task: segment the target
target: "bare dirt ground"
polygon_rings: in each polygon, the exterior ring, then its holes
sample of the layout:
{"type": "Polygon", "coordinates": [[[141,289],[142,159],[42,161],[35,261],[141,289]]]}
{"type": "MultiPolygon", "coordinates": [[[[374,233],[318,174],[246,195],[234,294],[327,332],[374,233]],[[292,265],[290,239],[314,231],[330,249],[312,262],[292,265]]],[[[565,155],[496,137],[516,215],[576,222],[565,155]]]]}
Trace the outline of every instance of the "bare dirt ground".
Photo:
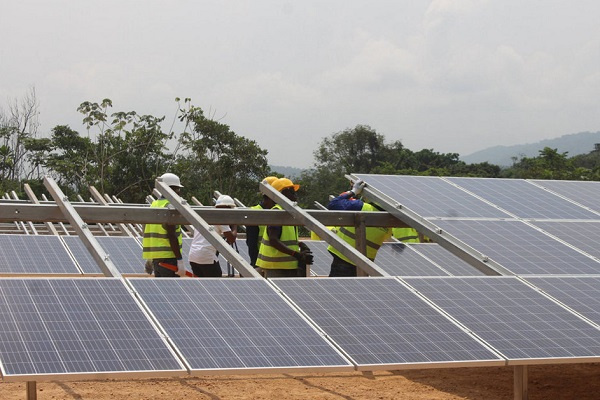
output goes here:
{"type": "MultiPolygon", "coordinates": [[[[513,399],[513,368],[501,367],[481,368],[437,369],[376,372],[370,376],[359,373],[327,373],[209,376],[177,378],[126,380],[114,380],[71,382],[37,382],[37,395],[39,400],[56,399],[135,399],[178,400],[205,399],[209,400],[246,399],[266,399],[285,400],[289,399],[346,400],[358,399],[389,400],[395,399],[428,400],[483,399],[488,400],[513,399]]],[[[600,364],[568,364],[570,365],[529,366],[529,400],[575,399],[580,400],[600,399],[600,364]]],[[[0,383],[0,400],[26,399],[25,383],[5,383],[0,383]]]]}

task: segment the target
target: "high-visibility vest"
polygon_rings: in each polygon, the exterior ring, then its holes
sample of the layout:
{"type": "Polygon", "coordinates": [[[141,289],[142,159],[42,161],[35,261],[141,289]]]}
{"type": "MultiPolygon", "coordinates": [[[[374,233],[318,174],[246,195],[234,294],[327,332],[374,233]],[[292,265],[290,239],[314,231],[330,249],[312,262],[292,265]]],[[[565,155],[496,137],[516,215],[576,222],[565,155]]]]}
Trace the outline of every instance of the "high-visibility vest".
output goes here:
{"type": "MultiPolygon", "coordinates": [[[[258,227],[259,231],[258,236],[258,244],[260,248],[260,241],[263,236],[266,229],[266,225],[259,225],[258,227]]],[[[263,208],[260,203],[251,207],[249,208],[254,209],[263,209],[263,208]]]]}
{"type": "Polygon", "coordinates": [[[406,228],[393,228],[393,236],[397,239],[402,242],[415,243],[419,243],[420,241],[417,231],[413,228],[408,227],[406,228]]]}
{"type": "MultiPolygon", "coordinates": [[[[170,242],[165,229],[162,224],[146,224],[145,226],[143,240],[143,259],[175,258],[176,257],[170,246],[170,242]]],[[[170,202],[166,199],[159,199],[152,202],[151,207],[154,208],[165,208],[170,202]]],[[[180,226],[176,224],[176,233],[180,249],[182,245],[182,235],[180,226]]]]}
{"type": "MultiPolygon", "coordinates": [[[[382,243],[391,236],[392,232],[391,228],[381,227],[366,227],[366,248],[367,252],[366,256],[373,261],[382,243]]],[[[337,231],[337,235],[353,247],[356,248],[356,242],[355,227],[339,227],[337,231]]],[[[349,263],[353,264],[348,258],[341,254],[342,253],[333,247],[334,246],[329,245],[327,250],[349,263]]],[[[367,203],[364,203],[361,211],[376,211],[375,207],[367,203]]]]}
{"type": "MultiPolygon", "coordinates": [[[[274,247],[270,245],[269,240],[268,230],[266,228],[262,237],[257,261],[256,265],[264,269],[298,269],[298,261],[290,255],[281,252],[274,247]]],[[[298,236],[298,230],[297,226],[282,226],[280,241],[289,248],[297,252],[299,251],[298,236]]],[[[282,209],[281,205],[275,205],[272,209],[282,209]]]]}

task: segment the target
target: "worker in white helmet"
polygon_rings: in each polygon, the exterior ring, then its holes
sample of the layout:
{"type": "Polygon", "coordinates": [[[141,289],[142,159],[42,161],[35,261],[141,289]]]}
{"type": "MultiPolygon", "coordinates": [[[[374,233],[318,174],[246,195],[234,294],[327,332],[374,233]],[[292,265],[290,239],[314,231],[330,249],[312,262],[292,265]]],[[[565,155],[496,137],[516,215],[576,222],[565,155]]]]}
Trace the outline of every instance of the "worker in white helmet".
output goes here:
{"type": "MultiPolygon", "coordinates": [[[[145,224],[143,240],[143,258],[152,263],[153,270],[155,277],[170,277],[185,276],[186,271],[181,252],[182,239],[181,226],[170,224],[145,224]],[[165,264],[177,266],[177,271],[173,271],[158,264],[165,264]]],[[[169,186],[176,194],[180,195],[182,186],[179,177],[172,173],[165,173],[160,177],[163,183],[169,186]]],[[[173,208],[168,199],[162,197],[152,202],[151,207],[154,208],[162,207],[173,208]]]]}
{"type": "MultiPolygon", "coordinates": [[[[188,257],[194,275],[201,277],[221,277],[223,273],[219,262],[217,252],[214,246],[197,230],[195,230],[188,257]]],[[[232,230],[228,225],[216,225],[212,227],[219,235],[223,236],[230,245],[235,242],[236,236],[232,230]]],[[[235,202],[229,195],[222,195],[216,200],[215,208],[235,208],[235,202]]]]}

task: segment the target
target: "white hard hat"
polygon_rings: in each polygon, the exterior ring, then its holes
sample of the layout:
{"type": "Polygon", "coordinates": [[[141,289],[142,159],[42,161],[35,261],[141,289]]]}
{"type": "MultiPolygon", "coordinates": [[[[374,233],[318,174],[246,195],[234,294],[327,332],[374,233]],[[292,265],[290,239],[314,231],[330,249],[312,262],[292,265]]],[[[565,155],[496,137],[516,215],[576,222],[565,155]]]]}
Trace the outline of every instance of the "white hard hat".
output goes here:
{"type": "Polygon", "coordinates": [[[220,206],[223,207],[235,208],[236,206],[234,201],[231,196],[225,195],[220,195],[216,201],[215,206],[218,207],[220,206]]]}
{"type": "Polygon", "coordinates": [[[182,187],[183,187],[180,182],[180,178],[176,175],[172,173],[165,173],[160,177],[163,183],[164,183],[169,186],[182,187]]]}

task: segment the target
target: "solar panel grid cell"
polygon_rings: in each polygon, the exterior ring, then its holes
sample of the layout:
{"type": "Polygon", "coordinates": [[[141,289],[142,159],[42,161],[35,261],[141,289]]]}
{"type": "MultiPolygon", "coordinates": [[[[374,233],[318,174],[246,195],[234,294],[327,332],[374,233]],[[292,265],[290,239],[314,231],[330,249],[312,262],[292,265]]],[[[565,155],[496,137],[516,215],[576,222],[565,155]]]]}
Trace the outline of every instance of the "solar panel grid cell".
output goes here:
{"type": "Polygon", "coordinates": [[[461,217],[484,218],[507,218],[509,215],[443,180],[437,177],[386,175],[356,174],[357,177],[366,181],[370,185],[423,217],[461,217]]]}
{"type": "Polygon", "coordinates": [[[598,216],[581,207],[536,186],[524,180],[514,179],[463,178],[450,177],[446,179],[487,200],[510,212],[520,218],[535,219],[597,219],[598,216]]]}
{"type": "Polygon", "coordinates": [[[598,213],[600,213],[600,203],[598,199],[600,199],[600,182],[594,181],[570,181],[548,180],[532,180],[532,182],[559,194],[593,210],[598,213]]]}
{"type": "Polygon", "coordinates": [[[573,221],[534,221],[532,224],[591,255],[600,260],[600,246],[598,246],[600,235],[600,221],[583,221],[579,222],[573,221]]]}
{"type": "Polygon", "coordinates": [[[106,278],[96,280],[78,279],[30,279],[24,280],[10,279],[0,280],[0,331],[3,339],[0,343],[0,357],[5,378],[21,376],[90,373],[147,372],[160,370],[167,371],[184,370],[120,281],[106,278]]]}
{"type": "Polygon", "coordinates": [[[520,221],[514,220],[499,221],[457,220],[435,220],[436,225],[482,253],[501,264],[506,268],[516,274],[594,274],[600,268],[600,263],[591,258],[584,255],[520,221]]]}
{"type": "Polygon", "coordinates": [[[0,236],[0,273],[41,274],[80,274],[79,270],[57,236],[39,236],[6,234],[0,236]]]}
{"type": "Polygon", "coordinates": [[[600,356],[600,331],[535,290],[512,277],[482,277],[478,278],[406,278],[407,283],[413,287],[511,360],[535,360],[554,359],[595,358],[600,356]]]}
{"type": "Polygon", "coordinates": [[[491,352],[440,314],[393,278],[332,278],[328,279],[273,279],[274,283],[279,287],[348,354],[361,366],[385,366],[417,363],[422,364],[492,360],[497,359],[491,352]]]}
{"type": "Polygon", "coordinates": [[[123,274],[145,274],[144,267],[144,261],[142,258],[142,248],[139,242],[134,237],[119,237],[99,236],[97,239],[99,243],[107,253],[119,272],[123,274]]]}
{"type": "Polygon", "coordinates": [[[84,274],[101,274],[102,272],[98,265],[82,241],[78,236],[62,236],[61,238],[65,243],[79,265],[82,270],[84,274]]]}
{"type": "Polygon", "coordinates": [[[258,369],[314,367],[341,369],[351,369],[350,364],[303,319],[263,280],[248,279],[166,280],[130,279],[130,281],[194,370],[225,369],[258,369]]]}

